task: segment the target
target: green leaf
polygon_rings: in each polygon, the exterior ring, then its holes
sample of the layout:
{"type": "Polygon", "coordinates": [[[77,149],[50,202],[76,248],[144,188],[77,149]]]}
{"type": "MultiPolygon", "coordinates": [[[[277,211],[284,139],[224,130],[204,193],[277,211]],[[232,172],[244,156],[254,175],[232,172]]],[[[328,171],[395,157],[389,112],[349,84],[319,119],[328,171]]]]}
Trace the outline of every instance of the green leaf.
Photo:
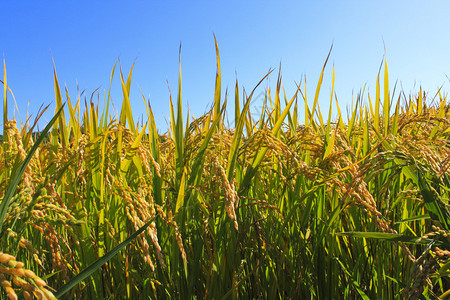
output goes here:
{"type": "MultiPolygon", "coordinates": [[[[60,140],[62,144],[63,148],[65,148],[68,143],[68,135],[65,115],[63,110],[60,112],[61,118],[59,118],[59,126],[57,122],[53,128],[54,131],[59,133],[60,137],[60,140]],[[59,128],[59,132],[58,130],[58,126],[59,128]]],[[[56,107],[56,111],[60,110],[60,109],[63,105],[62,100],[61,93],[57,77],[56,70],[54,62],[53,61],[54,73],[54,83],[55,89],[56,107]]]]}
{"type": "Polygon", "coordinates": [[[137,135],[130,148],[127,152],[125,157],[121,165],[121,171],[123,175],[127,172],[131,164],[132,158],[136,155],[136,151],[140,144],[143,136],[145,132],[147,125],[148,124],[145,124],[140,133],[137,135]]]}
{"type": "Polygon", "coordinates": [[[424,214],[424,215],[415,216],[413,217],[401,220],[398,221],[393,224],[398,224],[402,223],[415,221],[427,219],[430,219],[430,216],[428,214],[424,214]]]}
{"type": "Polygon", "coordinates": [[[3,109],[3,138],[6,139],[7,139],[7,135],[5,129],[5,124],[7,123],[8,119],[7,96],[7,89],[8,91],[7,84],[7,77],[5,60],[3,60],[3,73],[4,71],[3,78],[4,93],[3,98],[4,98],[3,109]]]}
{"type": "Polygon", "coordinates": [[[177,214],[180,208],[184,206],[185,189],[186,175],[187,171],[185,167],[182,175],[179,187],[176,205],[175,214],[177,214]]]}
{"type": "Polygon", "coordinates": [[[400,242],[412,244],[419,244],[426,245],[434,240],[418,237],[410,236],[399,234],[392,233],[370,232],[342,232],[340,233],[336,233],[336,235],[363,238],[382,240],[393,242],[400,242]]]}
{"type": "Polygon", "coordinates": [[[109,252],[104,255],[98,259],[89,266],[84,270],[73,278],[67,283],[59,289],[55,295],[56,299],[62,296],[75,286],[90,276],[102,266],[112,258],[124,248],[138,236],[153,222],[155,218],[153,218],[145,224],[125,240],[109,252]]]}
{"type": "Polygon", "coordinates": [[[188,181],[188,185],[191,186],[196,182],[196,179],[200,177],[202,172],[203,163],[205,154],[207,148],[210,143],[211,138],[215,130],[220,122],[221,118],[226,106],[226,102],[225,102],[222,108],[219,112],[219,114],[214,118],[216,118],[205,137],[204,141],[199,149],[194,162],[192,166],[191,174],[188,181]]]}
{"type": "Polygon", "coordinates": [[[130,95],[131,80],[133,68],[134,68],[134,63],[133,63],[128,76],[126,84],[124,81],[122,70],[121,68],[120,70],[120,74],[122,86],[123,96],[123,101],[120,116],[120,123],[125,126],[126,121],[128,121],[128,123],[130,130],[134,133],[136,129],[135,126],[132,114],[131,106],[129,97],[130,95]]]}
{"type": "Polygon", "coordinates": [[[318,83],[317,85],[315,94],[314,99],[312,111],[310,113],[310,118],[311,124],[314,124],[314,120],[313,120],[316,107],[317,107],[319,95],[323,79],[323,77],[324,71],[331,53],[333,46],[333,44],[330,49],[324,64],[322,68],[318,83]]]}
{"type": "MultiPolygon", "coordinates": [[[[235,124],[235,130],[228,157],[228,163],[226,173],[228,180],[231,181],[233,174],[238,153],[240,142],[242,135],[244,124],[251,101],[253,94],[256,89],[262,82],[272,71],[270,71],[263,77],[255,87],[248,98],[241,113],[240,114],[236,113],[237,117],[239,114],[239,119],[234,121],[238,123],[235,124]]],[[[236,84],[236,94],[237,92],[237,81],[236,84]]]]}
{"type": "MultiPolygon", "coordinates": [[[[333,149],[334,149],[335,141],[337,133],[340,120],[341,119],[339,119],[337,124],[336,125],[334,132],[329,139],[327,144],[326,147],[323,157],[323,159],[325,159],[331,154],[333,149]]],[[[328,129],[327,130],[328,132],[328,129]]],[[[328,133],[327,134],[328,136],[328,133]]]]}
{"type": "Polygon", "coordinates": [[[216,38],[215,34],[214,36],[216,52],[217,68],[217,69],[215,85],[214,108],[214,118],[216,118],[220,112],[220,108],[221,88],[221,74],[220,61],[218,44],[216,38]]]}
{"type": "Polygon", "coordinates": [[[173,141],[174,139],[175,149],[176,173],[176,179],[177,181],[181,179],[181,175],[183,171],[184,147],[183,123],[182,100],[182,84],[181,61],[181,45],[180,43],[179,56],[179,73],[178,84],[177,107],[177,114],[175,120],[175,111],[174,109],[171,94],[169,98],[170,102],[171,125],[172,137],[173,141]]]}
{"type": "Polygon", "coordinates": [[[418,183],[422,196],[424,200],[424,204],[425,208],[430,216],[434,221],[439,222],[443,226],[445,230],[450,231],[450,214],[444,203],[441,201],[434,191],[432,191],[429,184],[422,174],[422,171],[418,170],[417,175],[418,173],[418,183]]]}
{"type": "MultiPolygon", "coordinates": [[[[258,153],[254,159],[252,165],[248,167],[242,183],[242,187],[239,193],[241,194],[245,193],[248,189],[252,179],[256,172],[264,157],[268,150],[268,147],[262,147],[258,152],[258,153]]],[[[280,129],[287,114],[295,99],[296,99],[299,88],[298,88],[295,94],[285,108],[274,126],[271,133],[275,136],[280,129]]]]}
{"type": "Polygon", "coordinates": [[[366,300],[370,300],[370,299],[363,291],[358,282],[354,277],[339,259],[336,258],[337,261],[350,279],[351,284],[352,284],[357,291],[361,297],[362,299],[366,300]]]}
{"type": "Polygon", "coordinates": [[[374,118],[374,126],[377,131],[379,130],[380,118],[380,74],[382,66],[382,62],[381,62],[377,77],[376,88],[375,108],[374,118]]]}
{"type": "Polygon", "coordinates": [[[389,86],[388,71],[387,62],[385,59],[384,85],[384,102],[383,107],[384,127],[384,135],[387,136],[388,132],[389,123],[390,111],[390,103],[389,86]]]}

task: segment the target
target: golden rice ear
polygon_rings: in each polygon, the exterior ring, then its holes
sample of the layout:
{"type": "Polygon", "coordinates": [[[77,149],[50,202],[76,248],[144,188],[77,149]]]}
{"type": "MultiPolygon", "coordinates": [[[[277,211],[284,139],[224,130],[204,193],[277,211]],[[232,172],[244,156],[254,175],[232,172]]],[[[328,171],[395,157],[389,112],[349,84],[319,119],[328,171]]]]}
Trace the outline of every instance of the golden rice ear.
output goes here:
{"type": "Polygon", "coordinates": [[[16,261],[15,257],[0,251],[0,262],[3,266],[0,266],[0,282],[5,292],[10,299],[17,299],[18,297],[16,293],[17,288],[21,292],[26,299],[31,299],[31,294],[46,294],[48,299],[56,299],[51,292],[45,289],[46,283],[43,279],[38,276],[31,270],[24,268],[25,266],[24,262],[16,261]],[[11,280],[14,284],[16,291],[12,287],[11,280]],[[4,267],[3,265],[7,265],[9,267],[4,267]]]}

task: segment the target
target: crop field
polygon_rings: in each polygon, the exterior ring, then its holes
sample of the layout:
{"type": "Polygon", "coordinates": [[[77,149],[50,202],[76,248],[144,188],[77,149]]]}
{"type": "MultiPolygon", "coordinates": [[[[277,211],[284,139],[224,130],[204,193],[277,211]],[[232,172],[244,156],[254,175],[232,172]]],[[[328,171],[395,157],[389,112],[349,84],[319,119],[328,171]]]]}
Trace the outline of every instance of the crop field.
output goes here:
{"type": "MultiPolygon", "coordinates": [[[[54,117],[45,129],[36,134],[40,111],[35,120],[19,123],[9,118],[7,107],[15,101],[7,84],[6,67],[3,63],[3,138],[0,150],[0,275],[2,299],[188,299],[330,299],[338,295],[343,299],[434,299],[450,296],[450,210],[450,107],[445,91],[415,91],[408,95],[389,84],[387,62],[383,64],[377,77],[375,95],[363,91],[355,100],[345,116],[334,93],[334,68],[329,112],[321,111],[318,99],[328,59],[324,63],[318,84],[308,89],[314,97],[307,97],[306,83],[300,83],[294,95],[285,95],[279,72],[276,89],[267,88],[258,119],[250,109],[254,94],[240,90],[237,81],[235,89],[224,97],[221,82],[219,51],[216,43],[217,65],[215,95],[209,112],[197,119],[183,114],[181,67],[177,93],[170,97],[170,129],[164,134],[158,133],[151,106],[146,99],[147,121],[135,123],[129,97],[133,67],[125,74],[114,67],[110,78],[121,76],[123,100],[117,114],[112,110],[108,91],[102,106],[90,100],[71,98],[67,91],[61,90],[55,70],[54,77],[56,108],[54,117]],[[229,102],[234,102],[234,112],[226,111],[229,102]]],[[[261,79],[258,90],[268,76],[277,77],[275,72],[261,79]]]]}

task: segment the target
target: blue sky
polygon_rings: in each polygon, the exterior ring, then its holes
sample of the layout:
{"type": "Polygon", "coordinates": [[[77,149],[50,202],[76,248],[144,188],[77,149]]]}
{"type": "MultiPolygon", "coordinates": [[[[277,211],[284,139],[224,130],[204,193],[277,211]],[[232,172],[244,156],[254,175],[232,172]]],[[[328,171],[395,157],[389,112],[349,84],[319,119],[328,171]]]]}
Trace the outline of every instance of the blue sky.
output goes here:
{"type": "MultiPolygon", "coordinates": [[[[216,65],[213,32],[217,37],[221,59],[223,95],[227,87],[229,99],[233,100],[236,74],[240,85],[250,92],[271,67],[276,70],[256,93],[255,111],[261,106],[263,88],[269,86],[275,89],[278,67],[281,61],[283,84],[289,98],[293,95],[297,83],[306,75],[308,88],[308,97],[312,100],[320,72],[332,43],[333,48],[325,74],[320,100],[322,110],[328,110],[333,64],[336,72],[335,89],[341,108],[350,106],[352,97],[366,85],[366,90],[374,95],[377,74],[386,50],[391,88],[398,79],[405,93],[417,92],[420,86],[433,95],[441,85],[448,91],[450,67],[450,40],[448,14],[450,7],[447,1],[169,1],[3,1],[0,16],[0,50],[6,62],[8,84],[14,93],[22,120],[26,118],[27,108],[33,120],[40,106],[49,104],[54,112],[53,57],[61,87],[67,86],[72,100],[77,99],[77,82],[81,90],[85,90],[89,100],[92,92],[99,88],[101,103],[104,91],[108,89],[111,72],[115,62],[119,59],[124,73],[128,73],[132,63],[136,61],[132,79],[131,100],[135,118],[147,119],[139,88],[150,101],[161,133],[166,130],[169,117],[169,99],[167,81],[176,99],[179,45],[182,44],[181,60],[182,66],[184,111],[189,106],[191,113],[198,117],[208,109],[213,100],[216,65]]],[[[119,77],[117,72],[111,95],[116,109],[120,108],[122,97],[119,77]]],[[[15,109],[10,96],[9,111],[10,119],[15,109]]],[[[230,118],[234,115],[231,104],[227,112],[230,118]]],[[[48,121],[51,117],[50,111],[42,121],[48,121]]]]}

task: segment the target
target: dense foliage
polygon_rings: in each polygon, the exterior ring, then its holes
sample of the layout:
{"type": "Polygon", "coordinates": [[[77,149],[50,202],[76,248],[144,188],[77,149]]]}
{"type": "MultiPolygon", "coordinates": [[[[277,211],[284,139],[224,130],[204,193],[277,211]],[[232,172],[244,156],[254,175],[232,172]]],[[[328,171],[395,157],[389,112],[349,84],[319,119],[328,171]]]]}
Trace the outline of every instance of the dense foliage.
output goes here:
{"type": "MultiPolygon", "coordinates": [[[[57,117],[46,140],[40,143],[25,169],[13,197],[5,202],[7,188],[37,138],[29,124],[18,125],[4,114],[4,138],[0,152],[0,194],[7,212],[1,229],[0,278],[5,296],[49,297],[78,274],[145,225],[145,231],[98,270],[67,292],[63,297],[92,299],[153,298],[262,298],[322,299],[340,295],[344,298],[385,299],[445,296],[450,293],[449,270],[450,113],[446,95],[439,92],[432,97],[421,90],[412,96],[390,93],[387,67],[385,62],[383,91],[378,73],[375,96],[361,94],[345,120],[332,90],[329,114],[324,118],[317,103],[325,64],[311,105],[302,84],[291,98],[281,97],[282,87],[279,75],[276,90],[266,89],[264,103],[257,120],[250,111],[251,96],[241,95],[236,81],[234,122],[232,127],[224,122],[228,99],[221,99],[219,50],[215,98],[210,112],[201,117],[183,121],[181,90],[181,70],[176,106],[170,100],[171,128],[164,136],[158,134],[151,107],[147,105],[148,123],[134,123],[129,97],[132,68],[127,79],[120,73],[124,97],[119,117],[114,117],[109,110],[109,95],[100,115],[98,105],[76,99],[75,105],[66,92],[66,106],[57,117]],[[301,100],[305,107],[303,125],[299,121],[298,104],[301,100]],[[338,118],[333,121],[331,109],[335,104],[338,118]]],[[[55,72],[56,110],[64,105],[55,72]]],[[[6,70],[4,80],[4,109],[7,104],[6,70]]]]}

